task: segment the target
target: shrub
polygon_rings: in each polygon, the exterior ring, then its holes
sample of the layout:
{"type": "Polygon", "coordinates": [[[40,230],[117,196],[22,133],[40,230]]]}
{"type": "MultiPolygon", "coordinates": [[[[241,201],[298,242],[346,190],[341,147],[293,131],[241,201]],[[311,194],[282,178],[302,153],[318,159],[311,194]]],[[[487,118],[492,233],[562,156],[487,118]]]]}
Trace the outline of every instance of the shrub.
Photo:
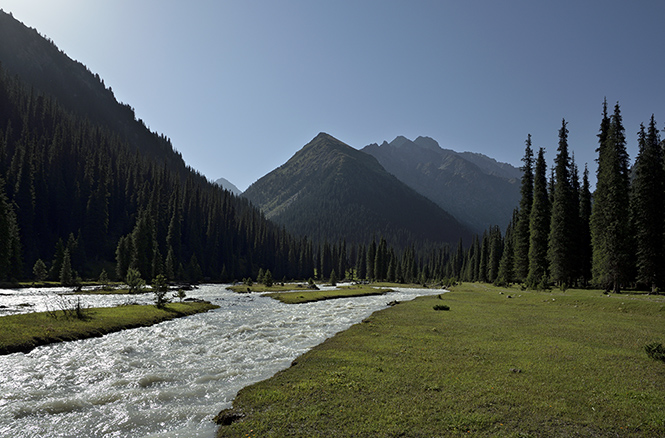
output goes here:
{"type": "Polygon", "coordinates": [[[180,302],[182,302],[186,296],[186,292],[182,289],[178,289],[178,291],[174,293],[173,294],[173,298],[179,298],[180,302]]]}
{"type": "Polygon", "coordinates": [[[661,361],[665,362],[665,349],[661,343],[651,343],[645,345],[645,350],[647,355],[652,359],[661,361]]]}
{"type": "Polygon", "coordinates": [[[434,308],[433,309],[437,311],[441,310],[446,311],[450,310],[450,307],[447,305],[436,305],[432,307],[434,308]]]}

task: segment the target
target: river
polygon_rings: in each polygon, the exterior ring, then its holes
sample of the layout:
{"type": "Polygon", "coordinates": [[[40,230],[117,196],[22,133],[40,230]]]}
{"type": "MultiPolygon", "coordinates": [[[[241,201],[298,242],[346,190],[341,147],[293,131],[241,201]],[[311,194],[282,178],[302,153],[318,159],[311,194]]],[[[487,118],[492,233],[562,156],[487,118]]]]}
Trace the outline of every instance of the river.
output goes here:
{"type": "MultiPolygon", "coordinates": [[[[226,290],[223,285],[205,285],[188,292],[188,296],[205,299],[219,305],[220,309],[147,327],[110,334],[103,337],[40,347],[27,354],[17,353],[0,357],[0,437],[214,437],[217,427],[210,419],[221,410],[230,407],[237,392],[244,387],[267,378],[288,367],[294,359],[332,335],[361,321],[393,300],[406,301],[421,295],[440,293],[442,290],[400,289],[383,296],[348,298],[297,305],[287,305],[257,294],[237,294],[226,290]]],[[[0,315],[55,307],[62,299],[56,293],[61,289],[0,291],[0,315]]],[[[139,297],[83,295],[82,304],[92,307],[116,305],[128,301],[150,302],[151,296],[147,294],[139,297]]]]}

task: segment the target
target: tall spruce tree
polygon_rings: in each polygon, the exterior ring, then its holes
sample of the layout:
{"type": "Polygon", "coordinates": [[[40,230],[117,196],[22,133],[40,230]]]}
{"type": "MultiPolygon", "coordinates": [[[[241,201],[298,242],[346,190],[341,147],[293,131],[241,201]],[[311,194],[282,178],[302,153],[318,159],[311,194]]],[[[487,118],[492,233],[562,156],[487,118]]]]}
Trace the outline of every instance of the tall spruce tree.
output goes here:
{"type": "Polygon", "coordinates": [[[514,280],[515,275],[514,264],[515,250],[514,252],[515,233],[513,224],[518,221],[519,212],[516,209],[513,214],[513,218],[507,227],[504,239],[504,248],[499,267],[499,272],[495,284],[502,286],[511,284],[514,280]]]}
{"type": "Polygon", "coordinates": [[[8,201],[4,189],[4,181],[0,176],[0,281],[10,280],[13,278],[19,278],[20,273],[17,270],[15,256],[16,250],[20,251],[20,245],[18,229],[14,212],[12,206],[8,201]]]}
{"type": "Polygon", "coordinates": [[[548,269],[547,253],[548,239],[550,228],[550,205],[547,184],[547,165],[544,156],[544,149],[540,147],[535,167],[533,200],[530,219],[529,274],[528,272],[527,283],[530,287],[537,288],[547,283],[548,279],[548,269]]]}
{"type": "Polygon", "coordinates": [[[559,133],[559,139],[558,152],[555,158],[555,171],[553,201],[551,208],[551,214],[547,253],[551,280],[564,289],[571,284],[574,276],[574,260],[576,256],[575,238],[574,233],[577,227],[578,215],[578,207],[571,177],[571,162],[568,150],[568,133],[567,124],[564,118],[559,133]]]}
{"type": "Polygon", "coordinates": [[[590,222],[592,206],[589,177],[589,172],[586,164],[583,174],[582,184],[579,195],[579,217],[578,240],[577,244],[579,265],[579,276],[582,286],[587,287],[592,277],[591,271],[592,257],[590,222]]]}
{"type": "Polygon", "coordinates": [[[521,196],[517,220],[515,224],[514,236],[514,275],[517,281],[523,281],[527,279],[529,268],[530,222],[530,217],[533,200],[533,185],[534,181],[533,168],[534,161],[531,138],[531,134],[528,134],[524,156],[521,161],[525,164],[522,167],[523,175],[521,181],[521,196]]]}
{"type": "Polygon", "coordinates": [[[619,293],[623,284],[628,281],[628,274],[631,270],[630,244],[631,232],[629,216],[629,176],[625,134],[619,104],[615,105],[614,113],[608,120],[607,113],[607,105],[605,101],[599,138],[602,142],[599,147],[597,182],[591,218],[591,230],[593,253],[592,266],[593,282],[609,291],[619,293]]]}
{"type": "Polygon", "coordinates": [[[498,226],[490,227],[490,233],[489,237],[490,241],[489,245],[488,266],[488,275],[487,282],[493,283],[496,281],[499,275],[499,270],[504,248],[500,229],[498,226]]]}
{"type": "Polygon", "coordinates": [[[652,293],[657,291],[657,288],[663,284],[662,268],[665,261],[663,255],[663,244],[665,204],[665,170],[663,166],[663,153],[653,114],[647,131],[642,123],[638,135],[639,150],[634,167],[634,178],[631,188],[631,208],[632,218],[635,229],[635,239],[637,274],[637,281],[649,287],[652,293]]]}

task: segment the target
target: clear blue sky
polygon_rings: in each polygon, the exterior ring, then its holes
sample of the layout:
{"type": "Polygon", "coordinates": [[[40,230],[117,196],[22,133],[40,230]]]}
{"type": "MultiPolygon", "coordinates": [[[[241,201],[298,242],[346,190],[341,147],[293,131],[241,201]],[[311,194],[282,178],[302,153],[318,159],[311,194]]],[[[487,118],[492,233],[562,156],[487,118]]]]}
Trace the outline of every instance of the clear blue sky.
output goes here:
{"type": "Polygon", "coordinates": [[[192,0],[0,0],[0,7],[54,41],[59,48],[102,77],[120,101],[130,104],[152,130],[167,135],[189,164],[212,180],[225,177],[242,189],[281,164],[322,130],[357,148],[403,135],[414,140],[419,135],[434,137],[445,148],[483,153],[499,160],[520,166],[527,134],[532,133],[535,147],[545,147],[550,166],[554,157],[562,117],[569,121],[569,143],[581,168],[587,161],[595,181],[595,150],[603,97],[612,105],[620,101],[632,160],[636,155],[636,131],[654,112],[659,128],[665,128],[665,0],[496,1],[286,0],[192,0]]]}

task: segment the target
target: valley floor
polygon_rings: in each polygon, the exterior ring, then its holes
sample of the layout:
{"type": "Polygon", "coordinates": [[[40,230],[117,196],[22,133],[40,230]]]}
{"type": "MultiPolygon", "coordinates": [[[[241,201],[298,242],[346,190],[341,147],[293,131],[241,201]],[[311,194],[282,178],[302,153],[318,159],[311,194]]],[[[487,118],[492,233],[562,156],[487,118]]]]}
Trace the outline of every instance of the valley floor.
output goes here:
{"type": "Polygon", "coordinates": [[[219,437],[362,437],[509,436],[665,436],[665,363],[652,360],[645,354],[644,344],[665,341],[665,297],[641,295],[604,295],[599,291],[578,290],[542,292],[498,288],[482,284],[462,284],[444,295],[424,297],[383,310],[328,340],[296,360],[292,367],[270,378],[240,391],[231,410],[223,411],[216,419],[233,423],[219,428],[219,437]]]}

